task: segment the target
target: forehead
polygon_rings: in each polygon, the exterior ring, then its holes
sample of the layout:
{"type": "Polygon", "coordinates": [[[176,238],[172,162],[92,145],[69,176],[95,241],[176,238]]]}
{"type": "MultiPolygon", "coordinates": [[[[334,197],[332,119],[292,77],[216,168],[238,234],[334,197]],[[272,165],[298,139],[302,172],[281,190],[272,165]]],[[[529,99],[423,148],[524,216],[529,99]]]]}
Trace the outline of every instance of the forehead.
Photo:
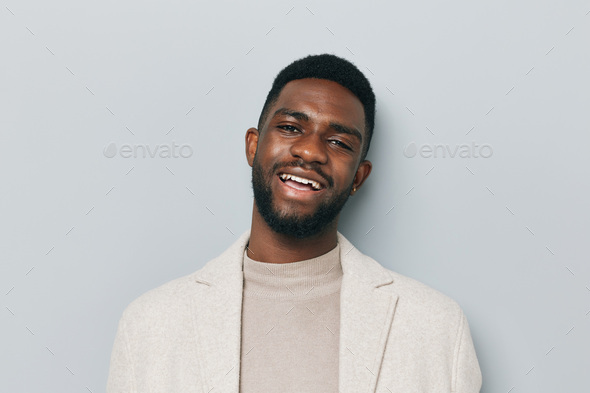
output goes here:
{"type": "Polygon", "coordinates": [[[271,114],[279,108],[286,108],[303,112],[318,120],[337,121],[351,127],[354,127],[364,133],[365,127],[365,118],[363,105],[357,97],[349,90],[343,86],[335,82],[329,80],[310,78],[289,81],[284,87],[270,111],[271,114]]]}

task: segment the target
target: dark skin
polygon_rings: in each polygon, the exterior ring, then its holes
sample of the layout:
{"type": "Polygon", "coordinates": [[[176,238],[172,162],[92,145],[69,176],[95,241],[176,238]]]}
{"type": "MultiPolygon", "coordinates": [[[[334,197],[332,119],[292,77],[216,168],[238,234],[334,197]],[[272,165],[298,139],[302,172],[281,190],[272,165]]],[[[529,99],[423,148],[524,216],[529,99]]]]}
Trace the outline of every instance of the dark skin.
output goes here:
{"type": "MultiPolygon", "coordinates": [[[[294,195],[282,186],[276,172],[264,180],[271,185],[274,197],[273,204],[279,211],[291,214],[314,214],[320,202],[329,201],[352,186],[351,195],[358,191],[373,169],[369,160],[361,161],[362,149],[366,140],[364,109],[357,97],[346,88],[333,81],[317,79],[301,79],[288,82],[271,108],[262,129],[251,128],[247,130],[245,137],[248,165],[253,166],[255,154],[265,172],[274,165],[299,162],[302,168],[314,174],[314,180],[321,180],[324,187],[321,191],[294,195]],[[322,177],[311,168],[321,168],[322,177]]],[[[275,232],[267,224],[254,202],[250,238],[247,252],[249,257],[256,261],[285,263],[305,260],[325,254],[337,246],[337,230],[339,215],[318,234],[301,239],[275,232]]]]}

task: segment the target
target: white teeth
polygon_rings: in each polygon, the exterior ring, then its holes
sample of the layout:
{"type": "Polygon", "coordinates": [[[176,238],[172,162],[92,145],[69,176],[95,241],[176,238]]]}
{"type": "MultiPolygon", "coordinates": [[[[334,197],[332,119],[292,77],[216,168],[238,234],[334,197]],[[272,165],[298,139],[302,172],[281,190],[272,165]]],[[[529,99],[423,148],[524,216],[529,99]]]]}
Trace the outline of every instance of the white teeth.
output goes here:
{"type": "Polygon", "coordinates": [[[299,177],[290,174],[286,174],[284,173],[280,175],[281,179],[286,180],[291,180],[304,184],[311,184],[313,188],[317,190],[321,189],[321,185],[317,182],[312,180],[299,177]]]}

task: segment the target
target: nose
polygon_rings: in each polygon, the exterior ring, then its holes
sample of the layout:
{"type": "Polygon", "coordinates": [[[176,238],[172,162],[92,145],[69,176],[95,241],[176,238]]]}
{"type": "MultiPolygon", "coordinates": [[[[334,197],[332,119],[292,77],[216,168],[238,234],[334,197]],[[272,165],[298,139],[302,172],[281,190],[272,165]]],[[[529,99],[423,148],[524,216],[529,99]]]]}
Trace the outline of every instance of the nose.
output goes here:
{"type": "Polygon", "coordinates": [[[316,162],[324,165],[327,161],[327,153],[320,134],[316,132],[309,132],[302,135],[294,141],[291,147],[291,153],[294,157],[298,157],[309,163],[316,162]]]}

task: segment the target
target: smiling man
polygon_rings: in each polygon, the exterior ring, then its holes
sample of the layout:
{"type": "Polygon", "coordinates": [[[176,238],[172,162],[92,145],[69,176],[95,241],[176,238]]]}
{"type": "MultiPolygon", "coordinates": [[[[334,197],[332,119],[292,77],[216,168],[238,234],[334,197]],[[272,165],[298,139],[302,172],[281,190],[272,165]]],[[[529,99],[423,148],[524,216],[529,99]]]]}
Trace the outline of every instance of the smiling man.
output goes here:
{"type": "Polygon", "coordinates": [[[366,158],[374,128],[375,98],[368,80],[350,61],[328,54],[307,57],[293,62],[278,74],[264,104],[257,128],[247,129],[245,138],[247,162],[252,168],[254,199],[251,228],[223,253],[206,264],[202,269],[148,292],[129,305],[122,316],[113,349],[107,391],[111,393],[124,392],[323,392],[450,392],[473,393],[480,391],[481,375],[466,318],[456,302],[423,284],[384,268],[378,262],[358,251],[338,230],[339,215],[348,198],[357,192],[371,173],[372,165],[366,158]]]}

